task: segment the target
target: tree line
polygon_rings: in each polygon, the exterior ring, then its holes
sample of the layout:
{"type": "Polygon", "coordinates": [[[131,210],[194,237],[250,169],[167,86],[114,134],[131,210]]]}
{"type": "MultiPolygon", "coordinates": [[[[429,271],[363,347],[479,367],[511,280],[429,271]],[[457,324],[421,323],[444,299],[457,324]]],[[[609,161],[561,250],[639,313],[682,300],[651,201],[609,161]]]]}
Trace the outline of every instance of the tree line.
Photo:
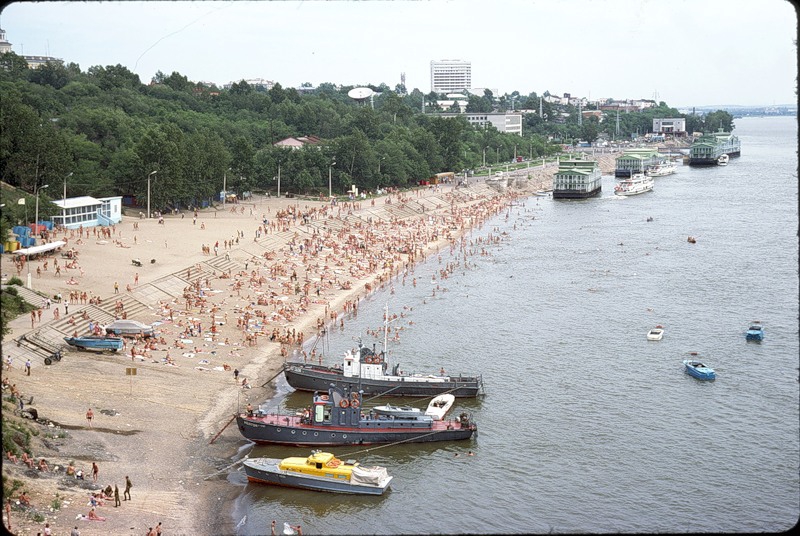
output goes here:
{"type": "MultiPolygon", "coordinates": [[[[224,184],[230,192],[275,191],[280,183],[281,193],[320,195],[342,195],[354,185],[364,192],[389,187],[407,188],[438,172],[466,170],[510,161],[516,155],[535,158],[560,152],[561,144],[579,139],[591,141],[617,127],[615,117],[578,121],[578,108],[542,103],[544,114],[524,114],[523,137],[502,133],[492,127],[474,128],[463,117],[441,118],[435,102],[445,96],[377,84],[373,103],[352,101],[346,94],[353,86],[338,87],[325,82],[312,90],[306,83],[298,90],[276,84],[268,90],[239,81],[226,90],[191,81],[179,73],[157,73],[147,85],[125,66],[92,66],[84,72],[74,63],[51,62],[31,70],[23,58],[10,51],[0,56],[0,91],[4,97],[0,112],[0,175],[2,181],[32,196],[40,192],[40,217],[47,218],[59,210],[47,200],[61,198],[65,185],[68,197],[124,195],[144,199],[151,178],[151,205],[155,211],[196,206],[217,196],[224,184]],[[323,140],[294,151],[273,145],[284,138],[308,135],[323,140]]],[[[469,111],[537,109],[541,100],[535,92],[523,97],[517,92],[496,97],[488,90],[483,96],[469,96],[469,111]]],[[[682,117],[662,102],[657,108],[621,115],[619,137],[650,130],[653,117],[682,117]]],[[[3,189],[3,227],[21,222],[23,208],[3,189]]],[[[691,130],[704,129],[703,117],[692,117],[691,130]]]]}

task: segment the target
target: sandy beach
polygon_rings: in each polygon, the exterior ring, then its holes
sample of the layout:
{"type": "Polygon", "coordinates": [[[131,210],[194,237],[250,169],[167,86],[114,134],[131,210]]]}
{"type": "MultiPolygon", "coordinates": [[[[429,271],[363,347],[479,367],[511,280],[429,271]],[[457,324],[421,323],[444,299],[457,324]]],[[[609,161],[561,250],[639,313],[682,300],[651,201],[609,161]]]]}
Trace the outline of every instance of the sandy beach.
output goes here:
{"type": "MultiPolygon", "coordinates": [[[[26,515],[16,504],[10,515],[13,534],[37,534],[49,522],[54,534],[67,534],[76,524],[82,536],[97,534],[142,534],[161,521],[165,534],[234,534],[230,502],[241,490],[225,481],[229,468],[246,442],[231,421],[238,407],[260,403],[272,396],[271,381],[287,357],[297,356],[327,321],[342,321],[360,299],[437,250],[457,242],[462,235],[503,210],[510,200],[550,186],[555,167],[522,170],[525,178],[502,193],[478,181],[465,187],[424,188],[335,205],[318,200],[258,197],[239,204],[165,216],[163,221],[127,216],[106,237],[94,235],[93,229],[55,234],[52,239],[66,239],[77,255],[74,267],[67,267],[69,259],[56,255],[33,261],[19,274],[24,282],[30,267],[34,289],[50,296],[61,293],[65,300],[42,310],[41,320],[24,315],[11,322],[12,333],[3,340],[3,376],[37,409],[40,421],[31,456],[46,459],[50,470],[42,472],[4,458],[3,477],[22,480],[33,505],[26,515]],[[30,375],[25,375],[24,354],[14,341],[24,333],[53,341],[67,335],[88,333],[90,322],[104,324],[115,316],[158,324],[153,346],[130,342],[118,354],[71,351],[48,367],[40,356],[33,357],[30,375]],[[115,508],[113,499],[95,509],[106,521],[77,519],[89,513],[89,493],[116,484],[122,498],[126,475],[132,480],[131,498],[115,508]],[[83,482],[65,474],[64,468],[71,462],[88,475],[83,482]],[[90,476],[93,461],[100,469],[95,483],[90,476]],[[85,416],[90,407],[95,415],[90,423],[85,416]],[[44,516],[44,521],[34,521],[34,511],[44,516]],[[10,370],[5,366],[8,355],[13,359],[10,370]],[[253,388],[241,388],[244,377],[253,388]],[[55,274],[54,260],[58,260],[60,275],[55,274]]],[[[2,272],[12,277],[17,271],[8,254],[2,258],[2,272]]],[[[614,169],[611,156],[599,159],[604,173],[614,169]]],[[[4,525],[10,526],[4,509],[4,525]]]]}

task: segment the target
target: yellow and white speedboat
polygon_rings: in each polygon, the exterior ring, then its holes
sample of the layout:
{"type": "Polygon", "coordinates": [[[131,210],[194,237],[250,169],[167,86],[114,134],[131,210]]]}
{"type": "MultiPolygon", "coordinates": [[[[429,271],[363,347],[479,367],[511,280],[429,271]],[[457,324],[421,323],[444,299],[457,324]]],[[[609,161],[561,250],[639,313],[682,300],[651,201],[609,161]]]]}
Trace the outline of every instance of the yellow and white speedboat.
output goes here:
{"type": "Polygon", "coordinates": [[[258,458],[246,459],[243,463],[248,480],[252,482],[323,491],[342,493],[380,495],[387,490],[393,477],[389,476],[386,469],[380,466],[364,467],[354,460],[342,461],[330,453],[317,450],[307,457],[290,457],[282,459],[268,458],[258,458]]]}

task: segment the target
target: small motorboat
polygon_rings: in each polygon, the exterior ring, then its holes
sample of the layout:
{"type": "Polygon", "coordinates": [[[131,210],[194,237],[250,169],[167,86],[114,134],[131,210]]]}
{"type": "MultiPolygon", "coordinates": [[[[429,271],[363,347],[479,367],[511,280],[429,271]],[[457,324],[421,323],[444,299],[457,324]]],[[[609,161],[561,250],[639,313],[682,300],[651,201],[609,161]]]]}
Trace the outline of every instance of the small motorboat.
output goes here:
{"type": "Polygon", "coordinates": [[[266,458],[258,458],[246,459],[243,463],[248,481],[274,485],[329,492],[353,494],[382,495],[388,488],[393,477],[389,476],[386,468],[380,466],[364,467],[354,460],[343,461],[335,457],[334,454],[316,450],[308,457],[290,457],[282,459],[266,458]]]}
{"type": "Polygon", "coordinates": [[[409,406],[397,406],[390,404],[374,407],[373,410],[376,414],[388,416],[395,418],[405,418],[416,419],[423,415],[423,413],[421,409],[409,406]]]}
{"type": "Polygon", "coordinates": [[[444,416],[454,403],[455,399],[454,395],[450,394],[442,394],[432,399],[427,408],[424,415],[429,415],[435,420],[442,420],[444,416]]]}
{"type": "Polygon", "coordinates": [[[718,157],[717,164],[720,166],[725,166],[728,164],[729,160],[729,155],[727,154],[723,154],[718,157]]]}
{"type": "Polygon", "coordinates": [[[696,238],[693,236],[688,236],[687,238],[687,242],[690,243],[695,244],[696,242],[696,238]]]}
{"type": "Polygon", "coordinates": [[[649,330],[647,334],[646,339],[652,341],[659,341],[663,338],[664,330],[661,325],[657,325],[656,327],[649,330]]]}
{"type": "Polygon", "coordinates": [[[122,338],[116,337],[89,336],[85,336],[81,337],[63,337],[66,343],[81,350],[85,350],[89,349],[96,350],[110,350],[116,352],[122,349],[124,345],[122,338]]]}
{"type": "MultiPolygon", "coordinates": [[[[700,380],[715,380],[716,376],[715,371],[697,359],[688,359],[683,361],[686,373],[700,380]]],[[[696,353],[692,353],[692,355],[696,355],[696,353]]]]}
{"type": "Polygon", "coordinates": [[[764,338],[764,332],[763,328],[757,320],[751,324],[746,333],[746,340],[751,341],[762,341],[764,338]]]}

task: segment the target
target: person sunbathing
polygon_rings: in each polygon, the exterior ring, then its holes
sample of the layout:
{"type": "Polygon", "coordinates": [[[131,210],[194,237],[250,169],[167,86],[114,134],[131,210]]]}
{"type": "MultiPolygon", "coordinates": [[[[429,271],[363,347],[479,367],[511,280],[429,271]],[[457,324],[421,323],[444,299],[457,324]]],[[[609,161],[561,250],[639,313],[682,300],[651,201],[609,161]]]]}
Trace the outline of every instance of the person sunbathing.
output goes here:
{"type": "Polygon", "coordinates": [[[34,460],[28,456],[26,452],[23,452],[22,457],[22,461],[25,463],[32,469],[34,468],[34,460]]]}
{"type": "Polygon", "coordinates": [[[68,466],[66,469],[66,475],[69,476],[74,476],[75,474],[75,469],[71,461],[68,465],[68,466]]]}
{"type": "Polygon", "coordinates": [[[47,464],[44,458],[43,458],[39,460],[38,468],[40,471],[47,472],[49,469],[47,464]]]}
{"type": "Polygon", "coordinates": [[[107,519],[104,517],[102,517],[97,514],[94,507],[92,507],[87,517],[90,520],[100,521],[104,521],[107,519]]]}
{"type": "Polygon", "coordinates": [[[11,461],[16,464],[18,461],[17,457],[9,450],[8,452],[7,450],[7,459],[11,461]]]}
{"type": "Polygon", "coordinates": [[[31,506],[29,496],[24,491],[19,495],[19,500],[20,504],[24,506],[29,507],[31,506]]]}

